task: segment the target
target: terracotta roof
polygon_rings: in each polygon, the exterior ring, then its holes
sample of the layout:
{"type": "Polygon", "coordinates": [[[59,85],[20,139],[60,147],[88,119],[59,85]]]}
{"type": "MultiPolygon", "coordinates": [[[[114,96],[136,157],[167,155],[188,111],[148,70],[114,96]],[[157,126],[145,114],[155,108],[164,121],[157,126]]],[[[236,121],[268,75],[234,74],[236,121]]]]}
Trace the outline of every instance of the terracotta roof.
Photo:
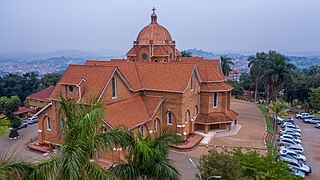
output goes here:
{"type": "Polygon", "coordinates": [[[136,50],[136,49],[137,48],[133,47],[125,54],[128,56],[136,56],[137,55],[136,50]]]}
{"type": "Polygon", "coordinates": [[[168,52],[164,46],[157,46],[155,50],[153,52],[153,56],[169,56],[168,52]]]}
{"type": "Polygon", "coordinates": [[[212,92],[226,91],[230,91],[234,88],[228,84],[223,82],[218,82],[220,83],[203,83],[200,88],[201,91],[212,92]]]}
{"type": "Polygon", "coordinates": [[[134,128],[150,120],[151,120],[152,116],[158,108],[163,101],[163,97],[136,96],[126,100],[120,101],[106,106],[106,116],[105,121],[110,125],[113,127],[116,127],[120,125],[125,125],[130,129],[134,128]]]}
{"type": "Polygon", "coordinates": [[[39,100],[42,101],[49,102],[49,99],[48,99],[50,95],[54,88],[55,87],[51,86],[47,88],[46,88],[35,93],[27,97],[27,99],[39,100]]]}
{"type": "Polygon", "coordinates": [[[236,120],[239,114],[229,109],[227,113],[220,112],[205,114],[199,114],[196,120],[196,123],[203,124],[216,124],[220,123],[229,122],[236,120]]]}
{"type": "Polygon", "coordinates": [[[88,102],[93,99],[98,98],[110,78],[112,74],[117,68],[113,66],[101,66],[79,65],[69,65],[69,66],[55,87],[51,94],[49,98],[55,99],[59,99],[59,95],[61,92],[63,96],[65,92],[65,85],[71,84],[75,85],[76,84],[80,84],[81,94],[81,100],[84,102],[88,102]]]}
{"type": "Polygon", "coordinates": [[[25,107],[19,107],[18,111],[13,112],[14,115],[16,115],[27,112],[32,112],[33,110],[33,109],[25,107]]]}
{"type": "Polygon", "coordinates": [[[143,89],[148,90],[169,91],[180,92],[184,92],[187,86],[193,69],[195,65],[190,63],[155,63],[133,62],[128,62],[96,61],[86,61],[85,65],[110,66],[117,66],[133,88],[135,90],[139,90],[143,89]]]}
{"type": "Polygon", "coordinates": [[[197,65],[202,81],[207,82],[218,82],[225,81],[226,79],[221,71],[220,62],[220,60],[206,60],[201,57],[180,57],[180,62],[176,62],[179,63],[192,63],[197,65]]]}

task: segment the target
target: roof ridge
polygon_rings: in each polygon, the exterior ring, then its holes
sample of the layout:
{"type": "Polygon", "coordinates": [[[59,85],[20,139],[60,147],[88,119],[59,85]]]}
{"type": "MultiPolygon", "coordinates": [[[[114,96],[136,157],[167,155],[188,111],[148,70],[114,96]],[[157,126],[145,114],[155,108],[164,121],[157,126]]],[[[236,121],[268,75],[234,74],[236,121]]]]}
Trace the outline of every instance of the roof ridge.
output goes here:
{"type": "Polygon", "coordinates": [[[143,101],[143,103],[145,107],[150,119],[151,119],[151,117],[150,113],[146,104],[146,102],[143,96],[144,96],[142,93],[141,97],[143,101]]]}

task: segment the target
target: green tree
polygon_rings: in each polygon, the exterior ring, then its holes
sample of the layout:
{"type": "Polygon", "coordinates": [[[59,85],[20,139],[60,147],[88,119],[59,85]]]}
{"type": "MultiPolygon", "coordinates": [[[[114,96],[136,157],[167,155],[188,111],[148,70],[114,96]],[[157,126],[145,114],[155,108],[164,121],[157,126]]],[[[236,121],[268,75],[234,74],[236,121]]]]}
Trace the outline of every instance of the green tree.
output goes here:
{"type": "Polygon", "coordinates": [[[219,153],[216,149],[211,149],[207,155],[203,155],[201,156],[198,168],[199,168],[202,178],[202,179],[206,179],[211,176],[222,176],[222,179],[235,179],[239,180],[244,179],[303,179],[301,178],[292,176],[288,167],[285,163],[281,161],[277,161],[275,157],[269,154],[265,156],[260,154],[256,151],[244,150],[248,152],[244,153],[242,149],[237,149],[230,151],[225,150],[219,153]]]}
{"type": "Polygon", "coordinates": [[[319,111],[320,109],[320,87],[316,88],[311,88],[310,91],[309,102],[312,108],[315,110],[319,111]]]}
{"type": "Polygon", "coordinates": [[[184,57],[192,57],[192,56],[191,52],[185,51],[181,51],[181,56],[184,57]]]}
{"type": "Polygon", "coordinates": [[[9,98],[8,98],[5,96],[1,97],[0,98],[0,112],[3,112],[8,120],[10,120],[11,126],[14,128],[18,127],[21,123],[21,120],[14,115],[13,112],[18,110],[21,103],[21,102],[18,96],[12,96],[9,98]]]}
{"type": "Polygon", "coordinates": [[[8,179],[19,180],[26,176],[32,171],[33,167],[31,163],[27,163],[27,162],[23,160],[23,157],[19,156],[16,152],[8,150],[1,149],[0,152],[0,179],[3,180],[8,179]]]}
{"type": "Polygon", "coordinates": [[[56,155],[51,156],[49,160],[45,160],[36,165],[35,169],[31,175],[31,179],[69,179],[75,180],[79,179],[113,179],[113,175],[108,171],[107,171],[97,164],[91,161],[91,156],[99,152],[104,152],[113,148],[118,145],[121,147],[126,147],[131,137],[131,133],[128,131],[123,131],[118,128],[112,129],[105,131],[101,128],[103,123],[101,119],[104,115],[104,105],[99,102],[89,105],[77,104],[72,101],[67,101],[61,97],[61,113],[60,118],[61,124],[60,128],[63,141],[56,155]]]}
{"type": "Polygon", "coordinates": [[[62,75],[63,74],[53,73],[51,74],[47,74],[42,78],[41,78],[40,82],[41,80],[41,89],[43,89],[51,86],[55,86],[57,82],[58,82],[62,75]]]}
{"type": "Polygon", "coordinates": [[[164,129],[159,137],[152,138],[149,134],[144,137],[139,133],[133,137],[130,145],[128,148],[128,153],[126,157],[126,162],[121,163],[110,169],[119,179],[170,179],[172,180],[180,178],[180,175],[176,168],[174,167],[168,159],[168,152],[170,144],[178,144],[180,141],[180,137],[176,135],[175,131],[171,129],[164,129]]]}
{"type": "Polygon", "coordinates": [[[234,63],[231,58],[226,55],[225,56],[221,56],[220,59],[221,66],[224,76],[227,76],[225,77],[229,76],[229,74],[231,70],[231,69],[230,65],[234,65],[234,63]]]}
{"type": "Polygon", "coordinates": [[[10,121],[9,121],[5,118],[4,117],[0,117],[0,137],[4,135],[9,129],[10,123],[10,121]]]}

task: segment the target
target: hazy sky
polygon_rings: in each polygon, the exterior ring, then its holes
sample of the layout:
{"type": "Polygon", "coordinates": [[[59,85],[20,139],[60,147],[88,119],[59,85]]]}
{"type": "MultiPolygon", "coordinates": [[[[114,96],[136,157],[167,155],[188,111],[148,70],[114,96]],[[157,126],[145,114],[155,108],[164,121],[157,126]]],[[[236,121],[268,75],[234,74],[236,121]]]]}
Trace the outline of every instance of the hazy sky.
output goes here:
{"type": "Polygon", "coordinates": [[[211,51],[259,51],[271,49],[282,51],[320,51],[320,0],[192,0],[82,0],[0,0],[0,52],[4,52],[20,50],[47,51],[62,49],[76,49],[89,51],[102,49],[119,50],[125,51],[129,49],[141,29],[150,22],[151,9],[154,5],[157,10],[158,22],[169,30],[179,49],[196,48],[211,51]]]}

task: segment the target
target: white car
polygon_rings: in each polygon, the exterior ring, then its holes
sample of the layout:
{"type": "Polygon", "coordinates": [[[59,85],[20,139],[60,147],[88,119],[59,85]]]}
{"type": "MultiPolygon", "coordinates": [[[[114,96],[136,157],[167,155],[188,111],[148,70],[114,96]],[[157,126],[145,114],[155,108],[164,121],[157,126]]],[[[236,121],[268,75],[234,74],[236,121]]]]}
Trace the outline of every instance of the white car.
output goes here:
{"type": "Polygon", "coordinates": [[[28,121],[27,119],[28,124],[33,124],[38,122],[38,117],[37,116],[33,116],[33,117],[28,118],[28,121]]]}
{"type": "Polygon", "coordinates": [[[286,146],[297,145],[301,145],[301,144],[290,139],[280,139],[278,143],[280,147],[281,146],[286,146]]]}
{"type": "Polygon", "coordinates": [[[292,138],[282,136],[281,135],[279,139],[282,140],[287,140],[285,139],[290,140],[296,142],[296,143],[301,144],[301,140],[300,139],[292,138]]]}
{"type": "Polygon", "coordinates": [[[293,129],[283,129],[285,130],[280,130],[280,134],[289,134],[299,136],[301,137],[301,133],[293,129]]]}
{"type": "Polygon", "coordinates": [[[287,123],[282,126],[280,127],[283,129],[296,129],[296,130],[301,132],[301,130],[299,126],[292,124],[287,123]]]}
{"type": "Polygon", "coordinates": [[[283,160],[283,161],[288,163],[288,167],[292,169],[296,169],[302,171],[307,174],[311,173],[312,172],[311,167],[306,164],[303,162],[301,162],[293,158],[284,157],[280,156],[280,159],[283,160]]]}
{"type": "Polygon", "coordinates": [[[290,134],[281,134],[279,137],[279,139],[287,138],[295,140],[300,140],[300,143],[302,139],[300,138],[302,137],[292,135],[290,134]]]}
{"type": "Polygon", "coordinates": [[[287,156],[285,155],[291,156],[298,160],[306,161],[306,157],[303,155],[294,151],[290,150],[283,149],[279,151],[279,154],[282,156],[287,156]]]}
{"type": "Polygon", "coordinates": [[[299,176],[300,177],[305,178],[305,173],[303,171],[293,168],[293,171],[289,173],[295,176],[299,176]]]}
{"type": "Polygon", "coordinates": [[[304,154],[304,148],[300,145],[292,145],[290,146],[282,146],[281,145],[280,150],[285,150],[283,149],[287,150],[291,150],[298,153],[303,154],[304,154]]]}
{"type": "Polygon", "coordinates": [[[304,119],[302,120],[306,123],[310,123],[315,124],[320,123],[320,118],[313,118],[309,119],[304,119]]]}
{"type": "Polygon", "coordinates": [[[320,128],[320,123],[318,123],[314,126],[317,128],[320,128]]]}

